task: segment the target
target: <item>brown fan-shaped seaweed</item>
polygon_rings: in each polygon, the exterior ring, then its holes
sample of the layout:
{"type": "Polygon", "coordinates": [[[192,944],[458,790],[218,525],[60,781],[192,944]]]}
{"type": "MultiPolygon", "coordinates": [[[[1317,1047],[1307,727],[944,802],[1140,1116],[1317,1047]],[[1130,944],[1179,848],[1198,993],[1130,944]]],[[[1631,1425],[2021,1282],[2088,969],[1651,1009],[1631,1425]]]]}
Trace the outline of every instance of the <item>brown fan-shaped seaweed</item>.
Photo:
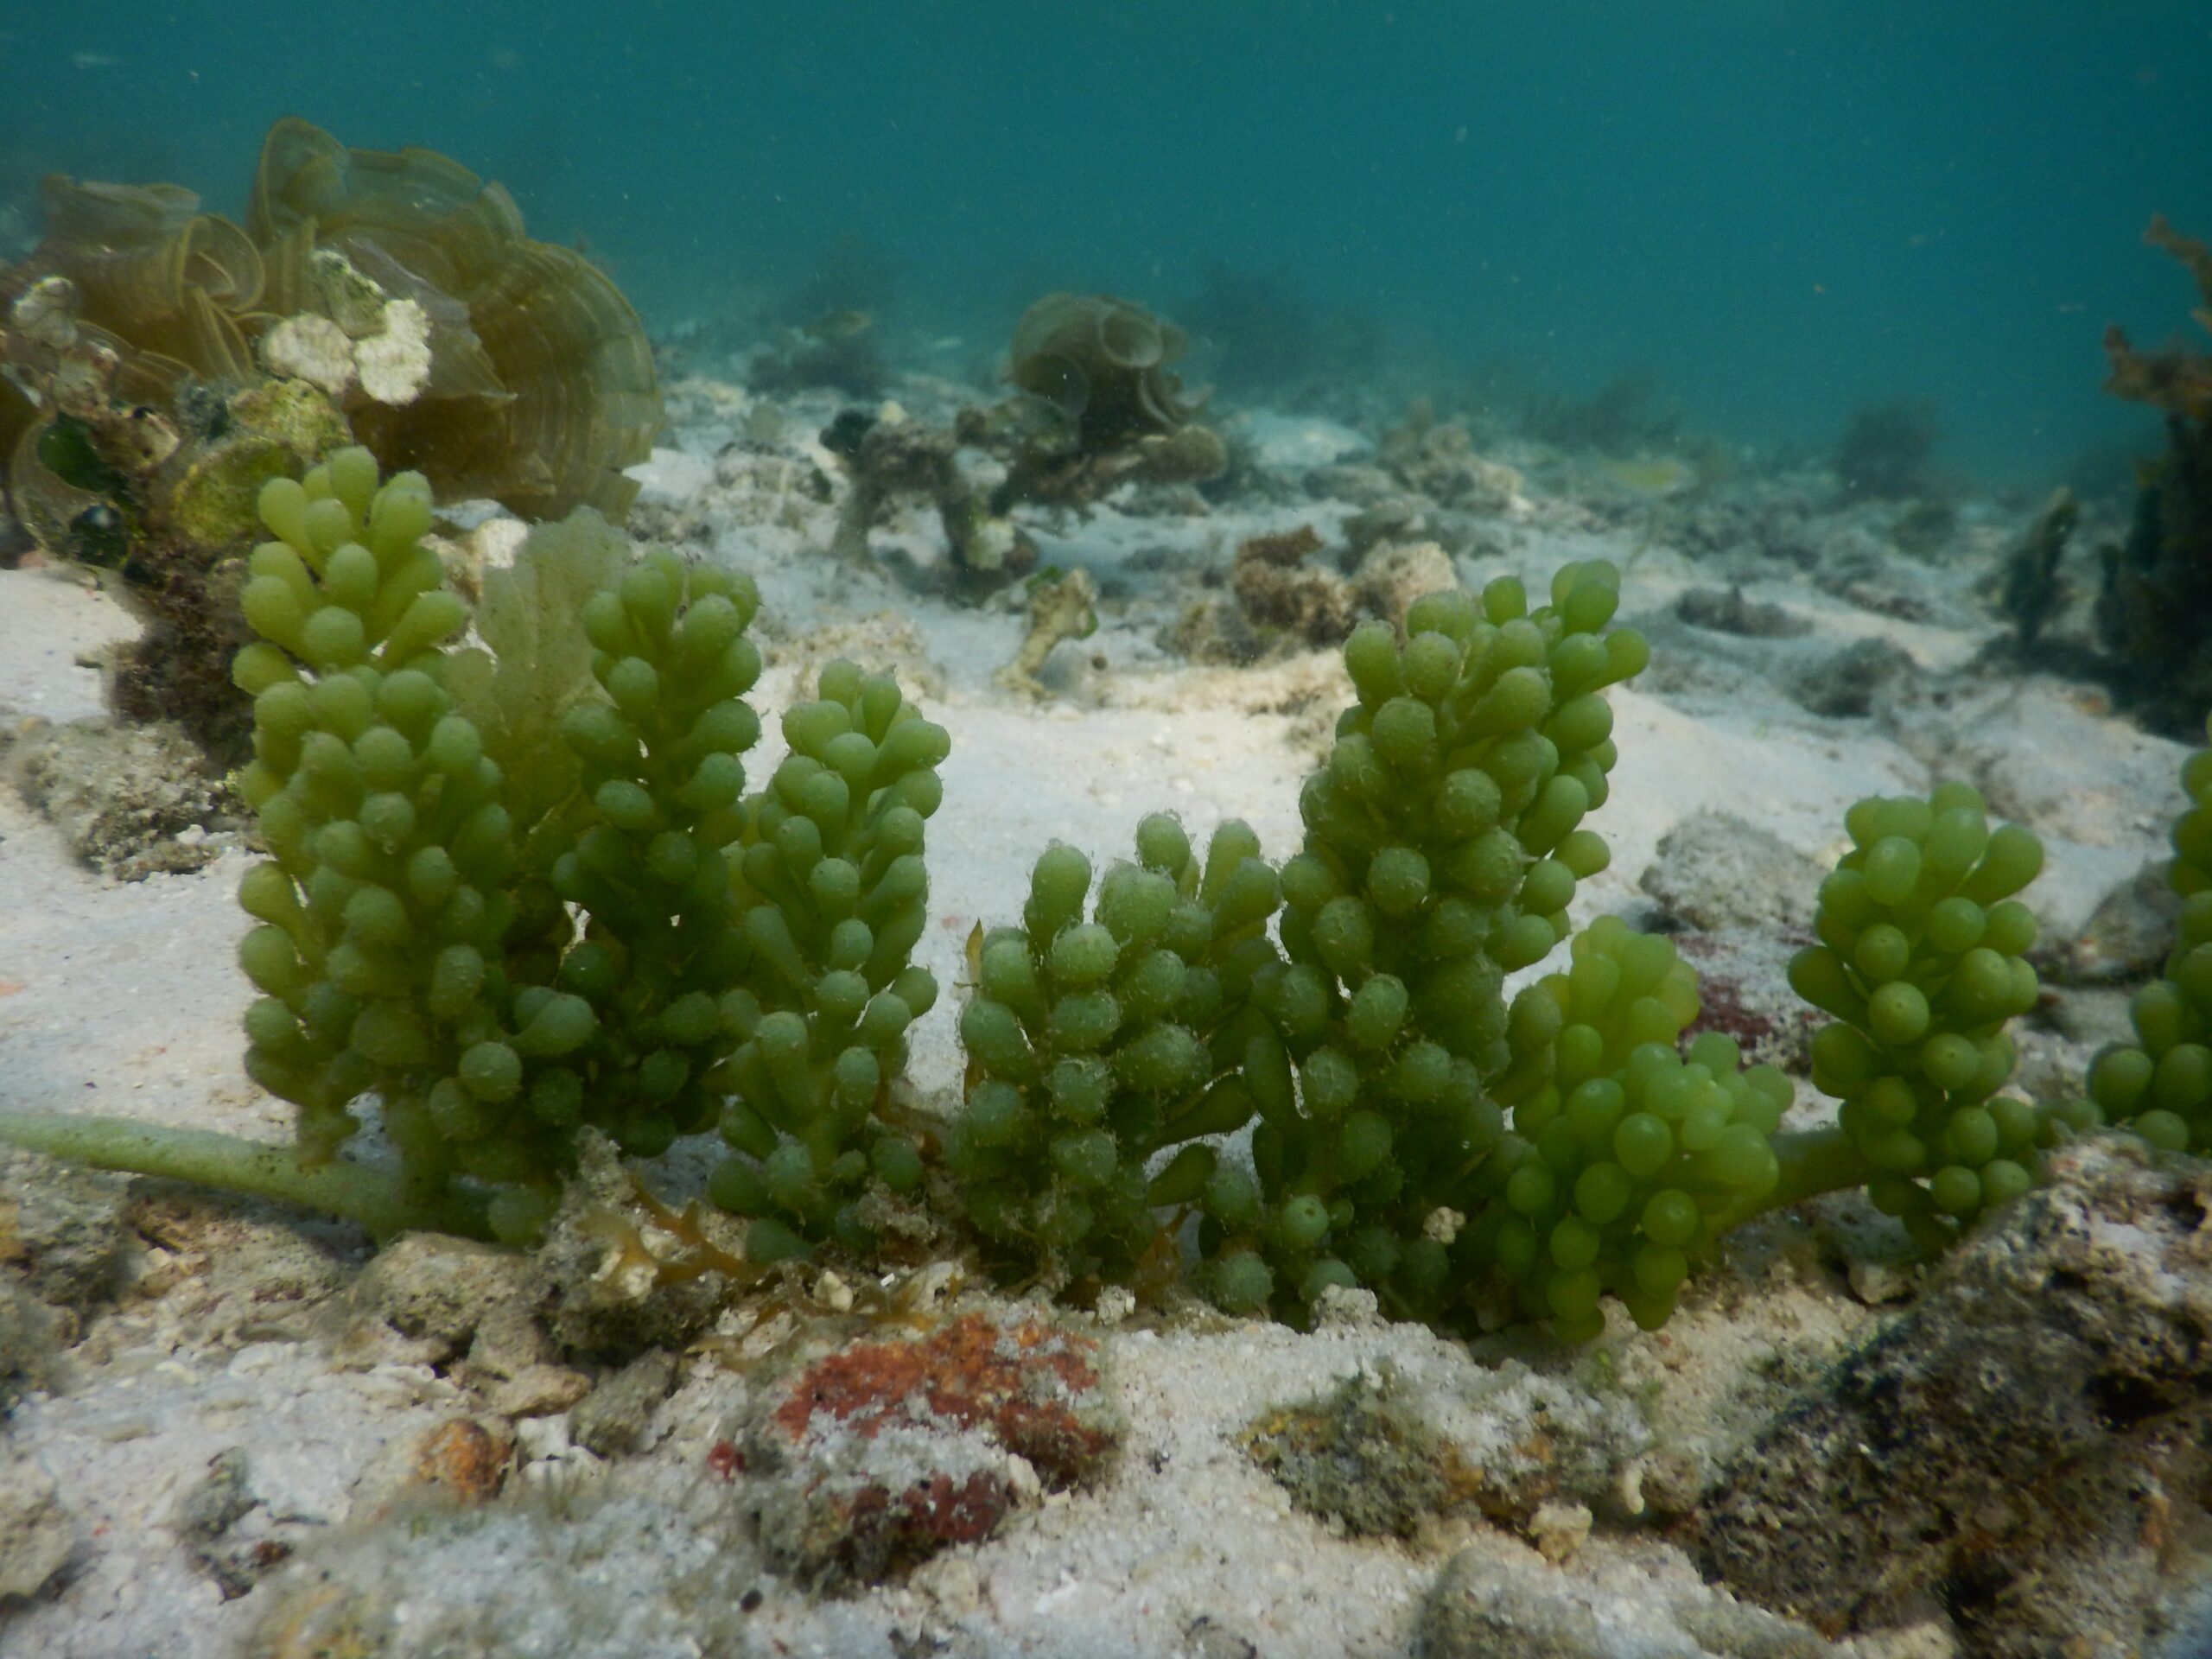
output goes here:
{"type": "MultiPolygon", "coordinates": [[[[124,186],[53,178],[46,185],[47,234],[28,259],[0,278],[0,302],[9,305],[51,276],[70,283],[78,326],[112,346],[120,382],[153,387],[144,400],[168,405],[186,379],[245,385],[260,378],[279,331],[308,321],[337,345],[340,375],[321,379],[386,470],[421,469],[442,496],[490,496],[528,518],[556,518],[584,503],[620,518],[637,493],[622,469],[646,457],[661,416],[650,348],[639,318],[609,279],[577,252],[530,239],[512,196],[448,158],[418,148],[394,153],[351,149],[309,123],[289,118],[272,128],[263,145],[245,227],[201,210],[198,195],[176,185],[124,186]],[[365,372],[372,350],[405,351],[427,352],[427,371],[391,392],[365,372]],[[390,308],[418,308],[420,341],[399,337],[390,308]]],[[[1,438],[12,448],[25,421],[21,410],[1,438]]],[[[10,338],[9,361],[22,363],[25,348],[10,338]]]]}
{"type": "Polygon", "coordinates": [[[267,260],[270,311],[324,315],[351,333],[328,255],[390,297],[419,302],[429,321],[430,379],[416,400],[393,407],[360,397],[347,404],[357,432],[385,467],[423,470],[441,495],[490,495],[526,517],[555,518],[583,503],[615,517],[626,512],[638,486],[621,470],[647,456],[661,415],[649,345],[636,314],[607,276],[574,251],[531,240],[508,192],[437,153],[412,148],[396,153],[348,149],[308,122],[282,120],[265,140],[247,217],[247,231],[267,260]]]}
{"type": "Polygon", "coordinates": [[[1204,399],[1186,401],[1179,378],[1167,367],[1181,357],[1188,341],[1183,330],[1128,302],[1108,296],[1055,293],[1039,299],[1022,315],[1014,329],[1007,378],[1012,384],[1053,405],[1074,424],[1080,448],[1095,452],[1180,429],[1196,415],[1204,399]]]}
{"type": "Polygon", "coordinates": [[[200,212],[198,194],[175,185],[125,186],[54,177],[45,181],[47,235],[25,267],[30,278],[62,275],[75,285],[79,318],[127,341],[137,353],[162,357],[205,378],[244,379],[255,373],[246,326],[262,295],[264,275],[261,255],[240,228],[225,218],[200,212]]]}
{"type": "Polygon", "coordinates": [[[556,518],[583,504],[620,518],[637,491],[622,469],[646,456],[661,415],[650,350],[637,316],[607,278],[575,252],[530,240],[508,193],[431,151],[353,151],[308,123],[286,119],[265,140],[245,226],[206,212],[188,189],[48,180],[47,234],[24,262],[0,270],[0,461],[16,521],[49,554],[106,570],[149,626],[118,661],[111,688],[119,712],[175,714],[226,756],[242,741],[244,700],[227,678],[238,634],[235,580],[257,529],[253,499],[268,477],[298,474],[334,447],[359,439],[388,471],[421,469],[443,497],[491,496],[526,517],[556,518]]]}

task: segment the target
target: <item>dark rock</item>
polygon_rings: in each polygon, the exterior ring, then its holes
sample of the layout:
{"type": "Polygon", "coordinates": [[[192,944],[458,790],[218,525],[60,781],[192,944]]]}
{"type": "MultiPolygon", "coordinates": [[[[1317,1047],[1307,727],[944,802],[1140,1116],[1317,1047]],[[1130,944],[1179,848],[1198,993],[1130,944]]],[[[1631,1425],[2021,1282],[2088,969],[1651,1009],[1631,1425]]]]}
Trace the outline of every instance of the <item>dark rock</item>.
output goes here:
{"type": "Polygon", "coordinates": [[[2212,1579],[2212,1166],[2157,1159],[2133,1139],[2099,1137],[2055,1154],[2051,1184],[2002,1211],[1943,1263],[1914,1309],[1850,1357],[1754,1442],[1708,1494],[1700,1546],[1705,1567],[1742,1592],[1836,1635],[1903,1623],[1934,1600],[1948,1611],[1966,1654],[1982,1659],[2149,1652],[2171,1639],[2183,1599],[2212,1579]]]}
{"type": "Polygon", "coordinates": [[[1811,623],[1772,603],[1748,601],[1739,588],[1723,590],[1717,588],[1689,588],[1680,594],[1675,607],[1676,617],[1695,626],[1745,637],[1773,639],[1801,636],[1811,632],[1811,623]]]}
{"type": "Polygon", "coordinates": [[[1789,689],[1796,700],[1810,713],[1831,718],[1864,718],[1874,713],[1878,703],[1888,701],[1918,672],[1909,654],[1886,640],[1870,637],[1845,647],[1802,671],[1789,689]]]}

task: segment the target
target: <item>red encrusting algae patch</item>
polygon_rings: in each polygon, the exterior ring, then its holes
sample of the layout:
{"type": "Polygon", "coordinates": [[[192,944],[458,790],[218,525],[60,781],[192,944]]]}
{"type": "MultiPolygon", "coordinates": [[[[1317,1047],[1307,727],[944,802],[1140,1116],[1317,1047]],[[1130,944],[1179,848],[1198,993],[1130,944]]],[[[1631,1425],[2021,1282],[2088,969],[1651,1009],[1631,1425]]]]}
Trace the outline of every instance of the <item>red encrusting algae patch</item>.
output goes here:
{"type": "Polygon", "coordinates": [[[925,1559],[948,1545],[977,1543],[991,1536],[1014,1506],[1014,1497],[1003,1477],[978,1471],[958,1481],[940,1472],[894,1495],[880,1487],[866,1488],[851,1497],[845,1525],[855,1533],[873,1530],[896,1542],[887,1553],[893,1563],[902,1558],[925,1559]]]}
{"type": "Polygon", "coordinates": [[[747,1443],[747,1495],[765,1548],[779,1567],[824,1593],[842,1593],[901,1572],[947,1547],[984,1541],[1041,1488],[1068,1490],[1093,1475],[1118,1446],[1119,1427],[1102,1381],[1098,1342],[1043,1319],[968,1313],[918,1338],[855,1342],[799,1369],[753,1421],[747,1443]]]}
{"type": "Polygon", "coordinates": [[[1114,1436],[1084,1408],[1098,1381],[1096,1341],[1033,1320],[1002,1325],[979,1313],[969,1313],[919,1339],[856,1344],[824,1357],[802,1373],[772,1420],[795,1442],[804,1440],[818,1416],[830,1416],[851,1434],[871,1440],[889,1425],[942,1426],[982,1432],[1029,1461],[1046,1484],[1058,1488],[1080,1479],[1113,1447],[1114,1436]]]}

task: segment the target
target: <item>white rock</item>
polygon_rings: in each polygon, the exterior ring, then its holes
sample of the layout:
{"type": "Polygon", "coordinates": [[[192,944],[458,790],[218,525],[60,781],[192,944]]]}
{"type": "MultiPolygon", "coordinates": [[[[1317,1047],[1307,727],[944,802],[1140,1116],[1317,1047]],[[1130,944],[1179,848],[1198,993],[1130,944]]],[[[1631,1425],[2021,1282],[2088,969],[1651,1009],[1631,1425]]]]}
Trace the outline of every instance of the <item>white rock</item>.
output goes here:
{"type": "Polygon", "coordinates": [[[1294,472],[1328,465],[1363,453],[1370,447],[1367,438],[1349,427],[1319,417],[1287,416],[1262,410],[1249,413],[1238,424],[1237,433],[1249,442],[1260,465],[1271,469],[1294,472]]]}
{"type": "Polygon", "coordinates": [[[303,379],[332,396],[340,395],[353,385],[356,370],[353,344],[336,323],[325,317],[310,313],[283,318],[270,329],[259,344],[264,364],[272,374],[303,379]]]}
{"type": "Polygon", "coordinates": [[[674,505],[689,502],[707,491],[715,480],[712,463],[682,450],[656,447],[647,460],[628,467],[625,474],[640,484],[640,499],[649,505],[674,505]]]}
{"type": "Polygon", "coordinates": [[[29,1459],[20,1459],[0,1471],[0,1599],[34,1595],[65,1562],[73,1544],[73,1529],[69,1516],[60,1503],[54,1481],[29,1459]]]}
{"type": "Polygon", "coordinates": [[[385,305],[385,332],[359,340],[355,347],[355,358],[364,392],[378,402],[394,406],[410,404],[427,385],[432,368],[427,314],[421,303],[411,300],[393,300],[385,305]]]}

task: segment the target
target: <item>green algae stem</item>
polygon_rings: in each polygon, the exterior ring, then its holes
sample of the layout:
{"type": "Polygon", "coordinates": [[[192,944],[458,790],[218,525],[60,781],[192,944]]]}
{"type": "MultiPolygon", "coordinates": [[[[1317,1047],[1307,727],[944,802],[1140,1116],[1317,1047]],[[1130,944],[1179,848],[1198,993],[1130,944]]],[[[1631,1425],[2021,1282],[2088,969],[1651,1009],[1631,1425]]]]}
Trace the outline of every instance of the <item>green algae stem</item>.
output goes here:
{"type": "Polygon", "coordinates": [[[1759,1215],[1787,1208],[1810,1198],[1863,1185],[1878,1172],[1856,1145],[1838,1128],[1777,1133],[1770,1141],[1781,1170],[1777,1185],[1761,1196],[1745,1199],[1711,1217],[1712,1230],[1716,1236],[1759,1215]]]}
{"type": "Polygon", "coordinates": [[[212,1131],[171,1128],[118,1118],[63,1113],[0,1112],[0,1141],[96,1168],[169,1179],[294,1204],[358,1223],[381,1240],[409,1230],[434,1230],[487,1239],[492,1234],[483,1205],[453,1193],[428,1203],[410,1195],[398,1174],[338,1160],[309,1166],[289,1147],[254,1142],[212,1131]]]}

